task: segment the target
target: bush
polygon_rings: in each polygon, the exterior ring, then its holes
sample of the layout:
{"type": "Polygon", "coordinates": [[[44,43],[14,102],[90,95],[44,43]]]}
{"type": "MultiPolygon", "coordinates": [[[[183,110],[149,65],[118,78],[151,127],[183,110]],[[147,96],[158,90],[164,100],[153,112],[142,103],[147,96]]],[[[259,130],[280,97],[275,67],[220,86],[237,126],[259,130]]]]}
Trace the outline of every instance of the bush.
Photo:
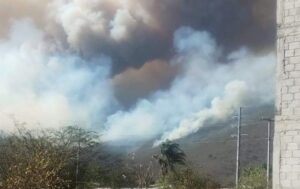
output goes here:
{"type": "MultiPolygon", "coordinates": [[[[92,147],[96,144],[97,136],[91,132],[75,127],[67,127],[60,130],[53,130],[31,131],[26,129],[21,125],[16,125],[18,133],[14,134],[2,134],[0,137],[0,186],[6,189],[27,189],[32,188],[55,189],[75,188],[75,183],[76,177],[75,173],[77,160],[77,155],[80,149],[79,173],[78,178],[83,178],[86,168],[82,162],[84,157],[91,152],[92,147]]],[[[88,162],[88,158],[83,160],[88,162]]],[[[79,180],[79,182],[84,182],[84,180],[79,180]]]]}
{"type": "Polygon", "coordinates": [[[68,188],[70,182],[65,177],[66,173],[64,169],[70,154],[59,148],[49,141],[48,138],[42,135],[37,136],[28,131],[24,130],[25,131],[19,131],[19,134],[3,138],[1,142],[1,155],[0,160],[2,187],[6,189],[28,189],[32,188],[55,189],[61,189],[68,188]]]}
{"type": "Polygon", "coordinates": [[[159,183],[160,188],[165,189],[215,189],[220,188],[220,185],[216,182],[207,176],[200,176],[194,172],[189,168],[185,168],[187,169],[183,169],[178,172],[172,172],[165,176],[160,178],[159,183]]]}
{"type": "Polygon", "coordinates": [[[243,170],[240,178],[239,185],[239,189],[265,189],[267,188],[266,173],[267,170],[263,167],[262,166],[260,167],[250,167],[243,170]]]}

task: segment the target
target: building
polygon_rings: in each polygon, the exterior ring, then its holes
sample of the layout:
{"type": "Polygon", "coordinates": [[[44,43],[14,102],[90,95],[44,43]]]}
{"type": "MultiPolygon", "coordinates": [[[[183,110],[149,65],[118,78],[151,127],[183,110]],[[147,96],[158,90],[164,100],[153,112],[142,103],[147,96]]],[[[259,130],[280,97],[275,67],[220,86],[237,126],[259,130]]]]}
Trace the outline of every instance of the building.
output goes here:
{"type": "Polygon", "coordinates": [[[277,71],[277,90],[275,128],[273,160],[273,189],[300,189],[300,0],[277,0],[277,54],[278,58],[277,71]]]}

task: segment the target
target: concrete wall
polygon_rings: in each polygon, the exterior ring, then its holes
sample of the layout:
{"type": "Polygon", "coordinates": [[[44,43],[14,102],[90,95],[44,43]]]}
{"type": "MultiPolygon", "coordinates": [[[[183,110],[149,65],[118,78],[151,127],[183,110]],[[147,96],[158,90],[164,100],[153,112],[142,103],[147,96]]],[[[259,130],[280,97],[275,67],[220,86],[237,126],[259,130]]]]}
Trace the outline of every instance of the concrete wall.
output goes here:
{"type": "Polygon", "coordinates": [[[300,0],[277,0],[277,18],[278,28],[277,51],[278,60],[277,69],[277,88],[276,111],[275,128],[273,160],[273,189],[300,189],[300,0]]]}

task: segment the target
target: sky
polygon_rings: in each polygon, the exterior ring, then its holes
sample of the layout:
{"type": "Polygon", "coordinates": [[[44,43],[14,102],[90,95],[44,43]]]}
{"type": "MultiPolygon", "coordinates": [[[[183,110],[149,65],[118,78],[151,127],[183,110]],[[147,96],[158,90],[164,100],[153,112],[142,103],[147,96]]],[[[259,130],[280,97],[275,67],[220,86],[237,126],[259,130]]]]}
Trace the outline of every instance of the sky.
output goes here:
{"type": "Polygon", "coordinates": [[[274,99],[275,75],[275,39],[276,33],[275,4],[272,0],[91,0],[13,0],[0,2],[0,123],[0,129],[10,131],[14,129],[16,124],[22,124],[29,128],[57,128],[68,125],[78,125],[101,132],[104,141],[140,141],[155,139],[157,144],[167,139],[175,140],[199,131],[203,127],[227,119],[241,105],[254,104],[259,105],[272,104],[274,99]]]}

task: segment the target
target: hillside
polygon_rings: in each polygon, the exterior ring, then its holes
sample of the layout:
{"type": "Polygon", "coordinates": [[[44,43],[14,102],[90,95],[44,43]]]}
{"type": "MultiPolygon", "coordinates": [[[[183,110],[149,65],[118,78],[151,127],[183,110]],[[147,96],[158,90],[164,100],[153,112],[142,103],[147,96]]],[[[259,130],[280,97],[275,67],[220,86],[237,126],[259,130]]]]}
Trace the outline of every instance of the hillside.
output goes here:
{"type": "MultiPolygon", "coordinates": [[[[187,156],[188,165],[195,170],[200,173],[208,174],[212,177],[220,182],[224,186],[233,186],[235,176],[236,146],[236,141],[234,136],[236,133],[236,120],[232,120],[225,123],[221,123],[217,125],[211,126],[204,128],[193,135],[177,141],[185,152],[187,156]]],[[[261,165],[266,163],[267,155],[267,123],[259,120],[261,115],[268,116],[272,116],[272,107],[266,107],[258,109],[261,110],[253,109],[247,111],[242,120],[242,134],[248,134],[241,137],[241,150],[240,154],[241,161],[240,165],[241,169],[253,165],[261,165]],[[258,113],[259,112],[264,112],[264,114],[258,113]]],[[[150,141],[136,150],[132,150],[135,154],[135,163],[150,161],[152,155],[159,152],[159,148],[152,148],[153,141],[150,141]]],[[[271,129],[271,133],[273,133],[273,129],[271,129]]]]}

